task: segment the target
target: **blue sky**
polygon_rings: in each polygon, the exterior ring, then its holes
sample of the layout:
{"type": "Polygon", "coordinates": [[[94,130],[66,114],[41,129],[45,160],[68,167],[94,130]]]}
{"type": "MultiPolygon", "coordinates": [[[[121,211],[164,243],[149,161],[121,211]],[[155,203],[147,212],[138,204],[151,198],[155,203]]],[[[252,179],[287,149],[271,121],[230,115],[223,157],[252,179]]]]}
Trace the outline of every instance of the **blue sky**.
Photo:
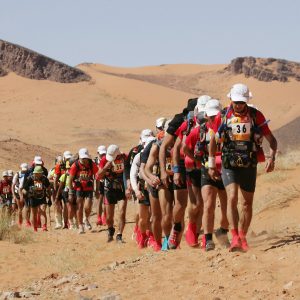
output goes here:
{"type": "Polygon", "coordinates": [[[236,0],[203,1],[199,0],[154,0],[150,1],[138,0],[8,0],[0,0],[0,38],[26,47],[71,65],[87,62],[101,63],[116,66],[139,66],[175,63],[195,63],[206,64],[229,63],[231,59],[240,56],[271,57],[300,61],[300,22],[299,17],[300,1],[292,0],[278,1],[254,0],[250,1],[236,0]]]}

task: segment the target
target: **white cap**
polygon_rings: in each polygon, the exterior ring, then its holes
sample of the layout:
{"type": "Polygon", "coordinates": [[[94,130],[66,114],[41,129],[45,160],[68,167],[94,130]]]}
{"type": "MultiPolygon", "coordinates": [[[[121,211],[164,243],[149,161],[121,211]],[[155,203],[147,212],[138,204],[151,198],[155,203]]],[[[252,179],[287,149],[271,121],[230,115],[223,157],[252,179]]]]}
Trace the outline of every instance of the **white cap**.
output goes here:
{"type": "Polygon", "coordinates": [[[27,171],[28,169],[28,164],[26,163],[22,163],[20,166],[21,171],[27,171]]]}
{"type": "Polygon", "coordinates": [[[8,171],[3,171],[2,176],[4,177],[5,176],[9,176],[8,173],[8,171]]]}
{"type": "Polygon", "coordinates": [[[207,102],[211,99],[213,99],[209,96],[207,95],[203,95],[199,97],[197,101],[197,104],[194,110],[194,114],[197,115],[197,113],[198,113],[205,110],[205,106],[207,102]]]}
{"type": "Polygon", "coordinates": [[[145,149],[149,143],[157,139],[153,136],[150,136],[146,139],[144,147],[145,149]]]}
{"type": "Polygon", "coordinates": [[[142,131],[140,137],[142,143],[145,143],[148,137],[154,136],[153,131],[150,129],[145,129],[143,130],[142,131]]]}
{"type": "Polygon", "coordinates": [[[69,151],[65,151],[63,154],[64,159],[66,160],[71,158],[72,157],[72,153],[69,151]]]}
{"type": "Polygon", "coordinates": [[[78,153],[79,155],[79,159],[83,159],[86,158],[90,159],[90,157],[89,152],[87,148],[81,148],[78,153]]]}
{"type": "Polygon", "coordinates": [[[105,154],[106,154],[107,150],[106,152],[106,146],[104,145],[100,145],[97,149],[97,151],[100,155],[105,154]]]}
{"type": "Polygon", "coordinates": [[[34,159],[34,164],[37,165],[42,165],[43,163],[41,156],[35,156],[34,159]]]}
{"type": "Polygon", "coordinates": [[[7,171],[8,175],[9,176],[13,177],[14,175],[14,174],[13,170],[9,170],[7,171]]]}
{"type": "Polygon", "coordinates": [[[111,145],[107,148],[106,157],[107,161],[111,162],[115,160],[116,158],[120,153],[119,147],[116,145],[113,144],[111,145]]]}
{"type": "Polygon", "coordinates": [[[230,91],[227,95],[227,97],[231,99],[234,102],[243,102],[247,103],[249,99],[253,98],[252,97],[252,93],[249,90],[247,86],[244,84],[239,83],[233,85],[230,91]]]}
{"type": "Polygon", "coordinates": [[[220,111],[222,108],[220,103],[219,100],[215,99],[212,99],[208,101],[205,106],[205,112],[208,117],[217,115],[220,111]]]}
{"type": "Polygon", "coordinates": [[[156,121],[156,126],[157,128],[161,128],[162,127],[163,129],[165,122],[168,120],[166,118],[162,117],[160,119],[159,117],[156,121]]]}

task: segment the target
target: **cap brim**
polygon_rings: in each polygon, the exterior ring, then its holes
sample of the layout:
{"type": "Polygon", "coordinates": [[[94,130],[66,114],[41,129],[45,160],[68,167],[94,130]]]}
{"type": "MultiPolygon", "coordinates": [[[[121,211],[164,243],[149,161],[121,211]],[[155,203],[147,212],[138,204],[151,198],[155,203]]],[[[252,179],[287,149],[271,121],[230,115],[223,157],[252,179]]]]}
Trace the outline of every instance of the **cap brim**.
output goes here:
{"type": "Polygon", "coordinates": [[[206,115],[209,117],[217,115],[219,112],[219,110],[217,109],[209,109],[206,111],[206,115]]]}
{"type": "Polygon", "coordinates": [[[21,171],[27,171],[27,168],[21,168],[21,171]]]}
{"type": "Polygon", "coordinates": [[[34,161],[35,164],[39,164],[42,165],[44,163],[42,161],[38,160],[34,161]]]}
{"type": "Polygon", "coordinates": [[[78,157],[80,158],[78,159],[86,159],[84,158],[90,159],[90,156],[88,155],[83,155],[78,157]]]}
{"type": "Polygon", "coordinates": [[[101,151],[97,153],[101,154],[100,155],[106,154],[106,151],[101,151]]]}
{"type": "Polygon", "coordinates": [[[114,161],[115,158],[112,156],[106,153],[106,160],[110,162],[114,161]]]}

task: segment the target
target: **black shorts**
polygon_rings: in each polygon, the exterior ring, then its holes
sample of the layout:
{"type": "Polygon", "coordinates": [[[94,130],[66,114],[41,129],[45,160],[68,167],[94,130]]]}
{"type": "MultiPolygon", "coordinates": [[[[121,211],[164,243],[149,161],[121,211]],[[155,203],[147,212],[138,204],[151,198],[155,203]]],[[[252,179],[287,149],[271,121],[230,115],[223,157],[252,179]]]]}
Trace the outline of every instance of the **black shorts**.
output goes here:
{"type": "Polygon", "coordinates": [[[138,203],[142,205],[149,206],[150,206],[150,202],[149,193],[147,190],[143,190],[142,192],[145,198],[144,200],[139,200],[138,203]]]}
{"type": "Polygon", "coordinates": [[[118,201],[125,200],[126,198],[126,197],[124,189],[112,189],[108,190],[105,190],[105,194],[104,195],[107,202],[106,204],[117,204],[118,201]]]}
{"type": "Polygon", "coordinates": [[[150,185],[147,186],[148,191],[149,195],[150,193],[153,198],[157,198],[158,200],[158,189],[153,187],[150,185]]]}
{"type": "Polygon", "coordinates": [[[225,187],[230,184],[233,183],[239,184],[240,188],[245,191],[248,192],[252,192],[252,194],[255,190],[256,183],[257,169],[256,167],[240,168],[233,168],[229,169],[225,168],[222,165],[222,179],[225,187]]]}
{"type": "Polygon", "coordinates": [[[79,198],[88,198],[93,199],[93,191],[76,191],[76,196],[77,200],[79,198]]]}
{"type": "Polygon", "coordinates": [[[200,169],[197,169],[190,171],[186,173],[187,180],[190,181],[190,182],[193,186],[201,188],[201,171],[200,169]]]}
{"type": "Polygon", "coordinates": [[[39,206],[42,205],[47,204],[46,198],[40,199],[34,198],[30,198],[29,201],[29,206],[34,208],[39,206]]]}
{"type": "Polygon", "coordinates": [[[99,184],[99,189],[100,195],[104,195],[104,181],[100,181],[99,184]]]}
{"type": "Polygon", "coordinates": [[[209,185],[215,187],[220,190],[224,190],[225,188],[222,179],[221,180],[217,180],[215,181],[211,179],[208,173],[208,169],[204,168],[201,168],[201,187],[206,186],[204,185],[209,185]]]}

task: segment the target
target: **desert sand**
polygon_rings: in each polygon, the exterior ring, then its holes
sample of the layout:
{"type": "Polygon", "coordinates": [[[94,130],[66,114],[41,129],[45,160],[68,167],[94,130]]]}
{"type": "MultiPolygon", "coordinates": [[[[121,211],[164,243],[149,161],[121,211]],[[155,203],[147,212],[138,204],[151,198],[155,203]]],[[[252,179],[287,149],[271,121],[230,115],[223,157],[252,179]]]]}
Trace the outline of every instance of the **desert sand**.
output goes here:
{"type": "MultiPolygon", "coordinates": [[[[124,244],[107,244],[105,227],[95,227],[95,214],[92,218],[94,229],[84,235],[79,235],[75,232],[50,228],[48,232],[28,233],[32,240],[24,244],[16,244],[10,241],[0,241],[0,292],[28,292],[28,298],[47,299],[248,299],[300,299],[300,221],[299,217],[300,203],[300,187],[298,179],[300,175],[299,152],[294,152],[292,156],[280,157],[276,163],[277,169],[273,174],[265,174],[261,170],[257,182],[254,216],[249,236],[250,251],[246,253],[230,253],[217,244],[217,250],[207,253],[198,248],[190,249],[183,240],[180,250],[155,253],[150,249],[138,250],[131,238],[136,204],[129,202],[124,244]]],[[[270,120],[271,130],[278,129],[299,117],[300,105],[298,99],[300,83],[292,80],[286,83],[274,82],[261,82],[254,79],[230,75],[223,72],[225,65],[167,65],[136,68],[122,68],[93,64],[85,64],[78,66],[92,77],[92,81],[73,84],[66,84],[22,78],[12,73],[0,79],[1,140],[0,145],[0,170],[11,168],[16,170],[21,162],[31,160],[36,153],[42,155],[49,169],[53,166],[54,156],[66,150],[76,151],[81,147],[88,147],[95,156],[97,145],[117,143],[125,153],[138,142],[140,131],[144,128],[154,128],[155,119],[162,116],[171,117],[185,107],[188,98],[206,94],[219,98],[225,106],[228,102],[226,95],[232,84],[242,82],[248,85],[254,96],[252,101],[270,120]]]]}

